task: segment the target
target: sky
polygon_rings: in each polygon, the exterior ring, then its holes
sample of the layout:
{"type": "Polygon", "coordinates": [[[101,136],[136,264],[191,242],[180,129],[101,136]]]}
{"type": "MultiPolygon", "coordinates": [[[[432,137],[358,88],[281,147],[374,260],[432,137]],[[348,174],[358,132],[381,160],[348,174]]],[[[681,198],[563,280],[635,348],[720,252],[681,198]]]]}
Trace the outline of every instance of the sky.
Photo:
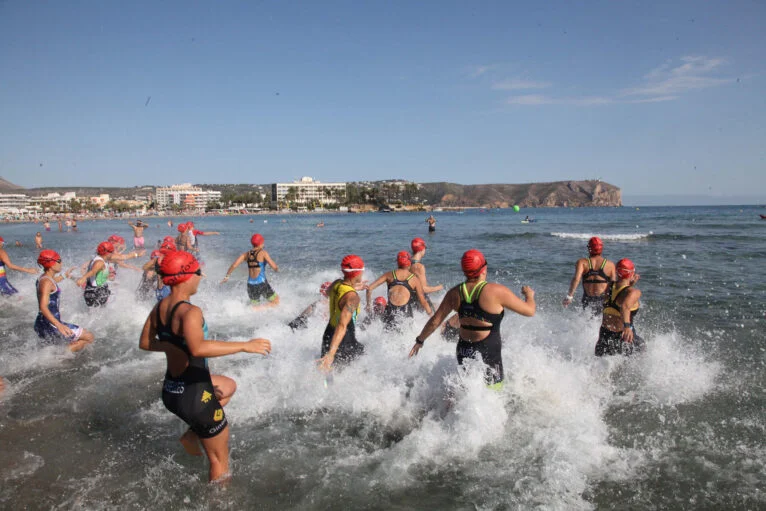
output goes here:
{"type": "Polygon", "coordinates": [[[624,196],[675,196],[750,197],[766,202],[766,1],[661,2],[359,1],[68,1],[0,0],[0,176],[20,186],[131,186],[185,183],[269,183],[309,176],[324,182],[392,179],[469,184],[520,183],[598,178],[621,187],[624,196]]]}

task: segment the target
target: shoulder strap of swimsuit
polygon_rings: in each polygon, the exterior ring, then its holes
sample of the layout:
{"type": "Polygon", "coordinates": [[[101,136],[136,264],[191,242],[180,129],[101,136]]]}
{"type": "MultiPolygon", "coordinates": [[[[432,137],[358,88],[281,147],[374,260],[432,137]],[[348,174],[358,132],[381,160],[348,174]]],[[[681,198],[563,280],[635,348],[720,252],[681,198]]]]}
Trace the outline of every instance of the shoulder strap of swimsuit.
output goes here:
{"type": "Polygon", "coordinates": [[[591,270],[593,269],[590,256],[587,259],[588,265],[588,269],[591,270]]]}
{"type": "Polygon", "coordinates": [[[406,279],[407,282],[409,282],[414,276],[415,278],[415,274],[411,273],[406,279]]]}
{"type": "Polygon", "coordinates": [[[604,258],[601,265],[599,269],[602,270],[603,270],[605,266],[608,261],[606,258],[604,258]]]}
{"type": "Polygon", "coordinates": [[[191,303],[187,301],[183,300],[176,303],[171,309],[167,317],[167,321],[163,324],[160,320],[160,306],[158,303],[157,310],[157,319],[158,327],[161,325],[170,328],[172,332],[172,320],[177,309],[180,305],[185,303],[190,304],[191,303]]]}
{"type": "Polygon", "coordinates": [[[461,292],[463,296],[464,300],[467,304],[471,304],[475,298],[477,299],[481,292],[481,290],[487,283],[487,281],[481,281],[474,287],[469,295],[467,291],[466,283],[464,282],[461,286],[461,292]]]}

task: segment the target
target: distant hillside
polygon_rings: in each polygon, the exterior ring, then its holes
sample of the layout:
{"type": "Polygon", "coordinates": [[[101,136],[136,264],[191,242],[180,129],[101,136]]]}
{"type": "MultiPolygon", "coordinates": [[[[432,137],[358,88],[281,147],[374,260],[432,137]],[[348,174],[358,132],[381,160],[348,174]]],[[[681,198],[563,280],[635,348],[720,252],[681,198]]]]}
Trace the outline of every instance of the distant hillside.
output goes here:
{"type": "MultiPolygon", "coordinates": [[[[575,207],[598,206],[622,206],[622,194],[620,188],[602,181],[590,180],[588,181],[563,181],[544,183],[464,185],[444,182],[430,183],[422,183],[417,193],[419,199],[425,199],[429,205],[448,207],[510,207],[517,205],[524,207],[575,207]]],[[[129,188],[109,187],[51,187],[26,189],[19,187],[0,178],[0,192],[9,193],[26,193],[33,196],[43,195],[52,192],[74,191],[78,196],[90,196],[106,193],[113,197],[130,197],[154,192],[154,186],[141,186],[129,188]]],[[[196,184],[206,189],[218,190],[225,194],[243,195],[255,192],[269,194],[271,189],[270,184],[196,184]]],[[[362,186],[383,186],[386,182],[355,183],[362,186]]]]}
{"type": "Polygon", "coordinates": [[[621,189],[603,181],[590,180],[592,181],[564,181],[545,183],[468,185],[461,185],[450,183],[423,183],[418,194],[432,205],[460,207],[510,207],[517,205],[524,207],[574,207],[597,206],[622,206],[621,189]]]}
{"type": "Polygon", "coordinates": [[[0,178],[0,193],[25,193],[26,189],[20,186],[14,184],[8,181],[1,177],[0,178]]]}

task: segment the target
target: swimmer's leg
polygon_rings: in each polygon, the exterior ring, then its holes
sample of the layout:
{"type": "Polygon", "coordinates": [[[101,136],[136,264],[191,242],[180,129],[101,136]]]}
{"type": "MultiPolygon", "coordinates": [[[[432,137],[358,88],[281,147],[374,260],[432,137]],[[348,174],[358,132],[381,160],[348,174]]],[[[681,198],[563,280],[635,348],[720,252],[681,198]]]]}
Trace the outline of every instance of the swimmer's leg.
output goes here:
{"type": "Polygon", "coordinates": [[[232,396],[236,392],[237,386],[234,379],[220,375],[211,375],[211,379],[215,390],[215,395],[218,400],[220,405],[224,406],[228,403],[232,396]]]}
{"type": "Polygon", "coordinates": [[[204,450],[208,457],[210,465],[209,476],[209,482],[223,482],[230,478],[229,467],[229,448],[228,444],[229,438],[229,428],[227,424],[222,431],[212,438],[200,439],[204,450]]]}
{"type": "Polygon", "coordinates": [[[79,339],[69,344],[68,349],[72,352],[76,352],[81,350],[94,341],[94,337],[93,333],[89,331],[84,329],[79,339]]]}
{"type": "Polygon", "coordinates": [[[179,440],[182,445],[187,453],[193,456],[200,456],[203,454],[200,445],[200,440],[196,433],[195,433],[189,428],[180,438],[179,440]]]}

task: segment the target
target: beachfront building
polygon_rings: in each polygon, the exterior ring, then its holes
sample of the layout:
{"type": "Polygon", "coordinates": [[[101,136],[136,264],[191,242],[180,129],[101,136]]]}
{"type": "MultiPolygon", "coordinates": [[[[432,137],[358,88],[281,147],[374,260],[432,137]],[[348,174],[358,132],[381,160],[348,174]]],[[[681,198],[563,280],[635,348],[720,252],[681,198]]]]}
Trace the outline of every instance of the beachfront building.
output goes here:
{"type": "Polygon", "coordinates": [[[221,192],[212,190],[203,190],[201,187],[193,186],[189,183],[173,185],[168,187],[157,187],[156,192],[156,204],[158,209],[163,209],[172,208],[174,205],[183,209],[198,210],[204,210],[209,202],[220,202],[221,198],[221,192]]]}
{"type": "Polygon", "coordinates": [[[109,203],[111,199],[109,194],[101,194],[97,196],[92,196],[88,198],[89,201],[97,206],[102,209],[109,203]]]}
{"type": "Polygon", "coordinates": [[[64,194],[60,194],[57,192],[53,192],[42,196],[30,197],[29,202],[29,209],[39,211],[44,213],[49,212],[60,212],[69,210],[70,202],[77,199],[76,192],[65,192],[64,194]]]}
{"type": "Polygon", "coordinates": [[[321,205],[332,204],[336,204],[345,198],[346,190],[346,183],[325,183],[317,181],[310,177],[302,177],[299,181],[295,181],[291,183],[276,183],[272,184],[272,193],[271,200],[274,205],[291,204],[304,206],[310,204],[317,204],[321,205]]]}
{"type": "Polygon", "coordinates": [[[29,197],[25,194],[0,194],[0,212],[5,213],[19,213],[26,210],[29,203],[29,197]]]}

